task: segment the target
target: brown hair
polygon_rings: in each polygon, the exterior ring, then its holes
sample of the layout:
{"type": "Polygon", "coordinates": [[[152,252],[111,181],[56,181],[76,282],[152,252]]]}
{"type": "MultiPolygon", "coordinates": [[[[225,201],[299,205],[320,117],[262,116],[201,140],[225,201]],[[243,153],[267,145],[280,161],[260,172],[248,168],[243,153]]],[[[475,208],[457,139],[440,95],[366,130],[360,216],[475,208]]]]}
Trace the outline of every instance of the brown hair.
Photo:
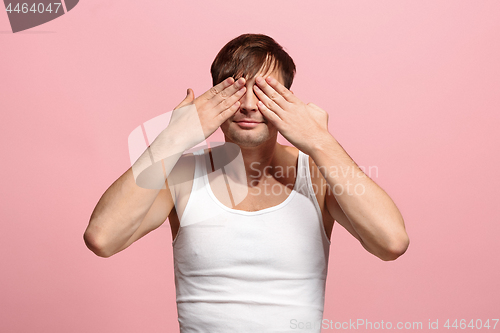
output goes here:
{"type": "Polygon", "coordinates": [[[262,68],[262,73],[267,73],[269,69],[276,69],[280,70],[286,88],[290,90],[296,70],[293,60],[273,38],[262,34],[244,34],[235,38],[229,42],[220,50],[211,66],[211,72],[214,86],[231,76],[236,80],[240,77],[251,78],[255,76],[262,68]]]}

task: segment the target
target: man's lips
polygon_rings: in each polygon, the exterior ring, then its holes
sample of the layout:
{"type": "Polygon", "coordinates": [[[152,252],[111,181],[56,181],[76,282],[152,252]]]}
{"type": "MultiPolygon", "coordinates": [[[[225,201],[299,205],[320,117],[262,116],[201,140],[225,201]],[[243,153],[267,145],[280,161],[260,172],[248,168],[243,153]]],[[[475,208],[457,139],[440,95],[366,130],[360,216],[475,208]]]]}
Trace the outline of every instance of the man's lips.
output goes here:
{"type": "Polygon", "coordinates": [[[242,120],[236,120],[233,122],[240,123],[260,123],[263,121],[250,120],[244,119],[242,120]]]}
{"type": "Polygon", "coordinates": [[[257,126],[259,124],[264,123],[261,121],[259,121],[251,119],[242,119],[240,120],[233,120],[233,122],[237,123],[240,127],[245,128],[253,128],[257,126]]]}

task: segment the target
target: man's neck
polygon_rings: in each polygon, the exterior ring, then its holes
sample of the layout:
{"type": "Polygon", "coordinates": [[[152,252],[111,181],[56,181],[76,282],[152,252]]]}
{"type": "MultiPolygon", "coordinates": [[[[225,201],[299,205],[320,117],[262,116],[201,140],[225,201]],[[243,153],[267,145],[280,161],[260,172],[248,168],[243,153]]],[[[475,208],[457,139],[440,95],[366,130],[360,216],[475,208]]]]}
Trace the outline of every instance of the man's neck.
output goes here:
{"type": "MultiPolygon", "coordinates": [[[[239,146],[242,155],[246,173],[247,181],[254,181],[260,179],[264,176],[272,175],[275,164],[277,155],[279,155],[283,147],[274,140],[269,140],[257,146],[251,147],[243,146],[239,146]]],[[[227,138],[225,142],[229,142],[227,138]]]]}
{"type": "Polygon", "coordinates": [[[248,179],[255,179],[262,175],[269,175],[270,171],[273,167],[275,157],[276,153],[280,148],[279,144],[275,141],[270,143],[266,142],[256,147],[240,147],[242,154],[245,167],[248,179]]]}

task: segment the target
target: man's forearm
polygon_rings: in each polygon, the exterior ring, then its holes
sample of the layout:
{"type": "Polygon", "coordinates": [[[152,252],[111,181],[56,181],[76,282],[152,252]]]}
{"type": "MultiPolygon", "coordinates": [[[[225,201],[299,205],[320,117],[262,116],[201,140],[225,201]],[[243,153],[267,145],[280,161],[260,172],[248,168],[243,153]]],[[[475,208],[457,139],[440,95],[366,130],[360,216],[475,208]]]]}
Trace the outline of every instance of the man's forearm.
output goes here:
{"type": "Polygon", "coordinates": [[[389,195],[364,173],[349,156],[332,135],[317,143],[312,151],[311,156],[328,183],[335,198],[365,247],[372,253],[380,257],[387,256],[386,253],[399,255],[403,253],[408,245],[408,239],[401,214],[389,195]]]}

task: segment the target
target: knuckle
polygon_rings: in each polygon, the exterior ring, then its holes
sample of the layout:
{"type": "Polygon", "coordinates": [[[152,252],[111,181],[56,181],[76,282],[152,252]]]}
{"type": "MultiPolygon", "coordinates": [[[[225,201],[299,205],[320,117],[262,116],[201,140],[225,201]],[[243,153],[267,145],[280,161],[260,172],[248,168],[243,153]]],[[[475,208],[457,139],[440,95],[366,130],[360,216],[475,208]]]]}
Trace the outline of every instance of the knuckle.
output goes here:
{"type": "Polygon", "coordinates": [[[229,106],[229,101],[227,100],[225,100],[221,102],[221,106],[225,109],[229,107],[230,105],[229,106]]]}
{"type": "Polygon", "coordinates": [[[218,94],[217,88],[215,87],[214,87],[210,88],[210,90],[211,94],[215,95],[218,94]]]}

